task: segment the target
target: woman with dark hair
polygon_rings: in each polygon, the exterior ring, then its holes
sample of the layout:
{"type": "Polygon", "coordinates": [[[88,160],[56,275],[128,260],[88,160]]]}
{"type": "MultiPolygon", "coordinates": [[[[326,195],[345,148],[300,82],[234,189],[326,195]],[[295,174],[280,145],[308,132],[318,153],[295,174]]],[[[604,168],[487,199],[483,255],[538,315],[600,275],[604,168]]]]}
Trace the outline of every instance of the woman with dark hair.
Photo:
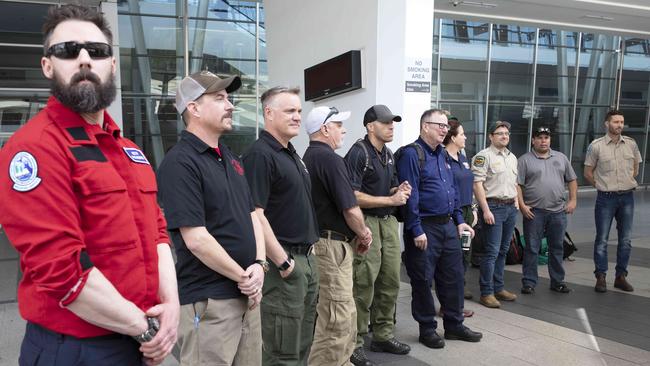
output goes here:
{"type": "MultiPolygon", "coordinates": [[[[448,132],[444,139],[443,144],[449,157],[449,161],[454,177],[455,185],[459,192],[461,209],[465,222],[473,227],[477,222],[477,212],[476,207],[472,204],[473,198],[473,182],[474,178],[468,161],[462,151],[465,147],[466,139],[463,128],[456,117],[448,116],[448,122],[450,127],[448,132]]],[[[470,251],[464,251],[464,266],[466,271],[470,258],[470,251]]],[[[466,287],[464,294],[465,299],[471,299],[473,296],[466,287]]],[[[473,312],[465,309],[464,313],[466,317],[473,315],[473,312]]]]}

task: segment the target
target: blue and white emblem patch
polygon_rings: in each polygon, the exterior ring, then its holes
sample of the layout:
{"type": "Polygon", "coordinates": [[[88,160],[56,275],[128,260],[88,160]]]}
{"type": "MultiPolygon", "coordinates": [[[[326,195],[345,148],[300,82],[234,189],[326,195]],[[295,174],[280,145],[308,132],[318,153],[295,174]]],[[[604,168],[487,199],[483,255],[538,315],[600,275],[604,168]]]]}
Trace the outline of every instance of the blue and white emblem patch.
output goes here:
{"type": "Polygon", "coordinates": [[[41,182],[41,178],[38,177],[38,165],[36,160],[33,155],[24,151],[20,151],[12,159],[9,166],[9,174],[12,181],[14,182],[13,189],[20,192],[27,192],[37,187],[41,182]]]}
{"type": "Polygon", "coordinates": [[[123,149],[129,158],[134,162],[142,164],[146,164],[150,165],[150,164],[145,156],[142,151],[136,148],[123,147],[123,149]]]}

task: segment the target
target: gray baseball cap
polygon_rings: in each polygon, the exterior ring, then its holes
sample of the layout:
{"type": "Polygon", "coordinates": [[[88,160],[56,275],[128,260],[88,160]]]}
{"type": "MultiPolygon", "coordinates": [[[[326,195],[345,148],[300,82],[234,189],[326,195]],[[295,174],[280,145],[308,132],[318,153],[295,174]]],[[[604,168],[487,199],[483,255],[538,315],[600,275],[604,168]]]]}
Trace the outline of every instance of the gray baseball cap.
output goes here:
{"type": "Polygon", "coordinates": [[[223,79],[205,69],[204,71],[194,73],[184,78],[179,85],[176,94],[176,109],[181,115],[184,111],[189,103],[196,100],[204,94],[213,93],[224,90],[228,93],[236,91],[242,84],[239,76],[232,76],[223,79]]]}

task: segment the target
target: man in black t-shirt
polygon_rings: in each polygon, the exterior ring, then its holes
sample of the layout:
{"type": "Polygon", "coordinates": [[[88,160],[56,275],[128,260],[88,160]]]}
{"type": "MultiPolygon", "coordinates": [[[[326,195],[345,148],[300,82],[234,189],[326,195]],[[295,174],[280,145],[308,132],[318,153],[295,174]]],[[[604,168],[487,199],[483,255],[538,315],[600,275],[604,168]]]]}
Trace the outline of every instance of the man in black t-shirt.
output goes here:
{"type": "Polygon", "coordinates": [[[401,117],[392,113],[386,105],[375,105],[366,111],[363,122],[368,134],[352,146],[345,158],[349,169],[352,186],[359,205],[364,213],[366,225],[370,228],[373,234],[373,244],[367,254],[355,254],[353,263],[354,271],[354,296],[357,309],[357,339],[356,348],[351,360],[354,365],[361,364],[368,359],[363,349],[364,338],[368,333],[368,324],[372,325],[373,338],[370,347],[372,351],[399,354],[408,354],[411,348],[406,344],[398,341],[394,336],[394,316],[400,281],[401,251],[397,218],[393,214],[396,207],[404,205],[409,197],[412,188],[406,180],[399,186],[392,152],[385,144],[393,140],[393,123],[402,121],[401,117]]]}
{"type": "Polygon", "coordinates": [[[352,272],[352,246],[356,246],[357,251],[363,253],[367,252],[372,241],[372,234],[364,222],[363,215],[359,207],[350,182],[348,171],[343,158],[336,154],[334,150],[342,147],[345,131],[341,123],[349,118],[351,112],[340,112],[334,107],[317,107],[310,112],[305,123],[305,128],[310,137],[310,144],[304,155],[304,160],[311,177],[312,187],[312,199],[318,220],[320,238],[314,247],[320,277],[317,310],[318,317],[315,329],[314,340],[309,359],[309,365],[347,365],[354,350],[356,342],[356,309],[353,297],[352,272]]]}
{"type": "Polygon", "coordinates": [[[312,342],[318,290],[318,273],[316,259],[313,253],[313,245],[318,239],[318,226],[311,200],[311,181],[308,171],[289,140],[298,135],[301,121],[301,103],[298,88],[273,87],[260,96],[263,108],[265,130],[260,133],[260,137],[246,153],[243,160],[257,215],[263,227],[267,256],[273,264],[265,277],[263,292],[264,296],[261,306],[262,315],[263,365],[285,366],[306,364],[312,342]]]}
{"type": "Polygon", "coordinates": [[[264,274],[269,265],[266,261],[262,229],[255,212],[242,165],[236,156],[220,141],[220,137],[232,129],[232,113],[234,109],[227,96],[242,85],[239,77],[221,78],[207,71],[201,71],[182,79],[176,95],[176,106],[187,126],[179,141],[166,155],[158,171],[159,191],[168,225],[177,254],[177,272],[181,310],[178,342],[181,349],[180,362],[184,365],[196,365],[207,360],[215,364],[259,365],[261,361],[261,337],[259,304],[261,300],[264,274]]]}

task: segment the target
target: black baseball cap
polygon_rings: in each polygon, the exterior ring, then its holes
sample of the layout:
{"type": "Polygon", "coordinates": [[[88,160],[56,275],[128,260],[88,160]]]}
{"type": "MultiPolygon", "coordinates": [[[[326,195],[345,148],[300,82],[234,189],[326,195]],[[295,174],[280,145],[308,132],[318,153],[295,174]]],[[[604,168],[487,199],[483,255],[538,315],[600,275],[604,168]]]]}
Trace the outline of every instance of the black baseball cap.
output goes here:
{"type": "Polygon", "coordinates": [[[369,123],[376,121],[384,123],[388,123],[392,121],[398,122],[402,121],[401,116],[393,114],[387,106],[383,105],[374,105],[367,110],[364,115],[363,124],[365,126],[369,123]]]}
{"type": "Polygon", "coordinates": [[[551,135],[551,131],[550,128],[543,126],[541,126],[536,129],[533,132],[532,136],[535,137],[539,136],[540,135],[545,134],[549,136],[551,135]]]}

